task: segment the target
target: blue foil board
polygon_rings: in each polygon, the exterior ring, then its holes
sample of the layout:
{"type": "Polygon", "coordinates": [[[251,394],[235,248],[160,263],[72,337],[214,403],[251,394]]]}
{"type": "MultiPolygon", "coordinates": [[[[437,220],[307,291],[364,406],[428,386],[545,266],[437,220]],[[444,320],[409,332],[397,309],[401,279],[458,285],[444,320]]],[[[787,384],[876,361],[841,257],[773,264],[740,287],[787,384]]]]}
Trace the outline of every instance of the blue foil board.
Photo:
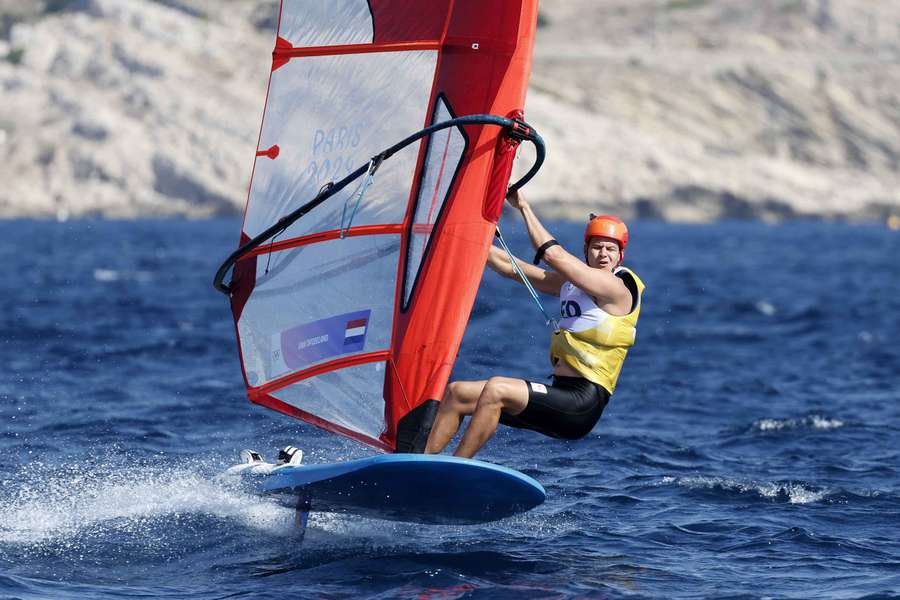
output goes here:
{"type": "Polygon", "coordinates": [[[435,524],[473,524],[496,520],[529,510],[545,501],[546,491],[537,481],[515,470],[482,461],[438,455],[410,454],[390,454],[338,463],[282,467],[263,477],[257,488],[263,494],[276,496],[286,505],[312,511],[347,513],[389,520],[435,524]]]}

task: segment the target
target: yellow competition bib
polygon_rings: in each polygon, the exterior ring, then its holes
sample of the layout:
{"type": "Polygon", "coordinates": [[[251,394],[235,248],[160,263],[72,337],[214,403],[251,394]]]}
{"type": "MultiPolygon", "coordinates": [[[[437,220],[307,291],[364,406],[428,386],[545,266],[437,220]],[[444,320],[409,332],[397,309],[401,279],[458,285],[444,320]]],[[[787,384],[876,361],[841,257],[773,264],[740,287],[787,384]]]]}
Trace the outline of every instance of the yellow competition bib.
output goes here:
{"type": "Polygon", "coordinates": [[[629,348],[635,344],[636,326],[641,306],[641,299],[645,286],[639,277],[627,268],[619,267],[615,272],[617,276],[623,278],[630,289],[637,291],[633,309],[629,314],[622,316],[611,315],[597,306],[592,297],[570,282],[563,284],[560,293],[560,332],[552,334],[550,352],[551,362],[555,365],[562,360],[585,378],[604,387],[611,395],[615,390],[616,384],[629,348]]]}

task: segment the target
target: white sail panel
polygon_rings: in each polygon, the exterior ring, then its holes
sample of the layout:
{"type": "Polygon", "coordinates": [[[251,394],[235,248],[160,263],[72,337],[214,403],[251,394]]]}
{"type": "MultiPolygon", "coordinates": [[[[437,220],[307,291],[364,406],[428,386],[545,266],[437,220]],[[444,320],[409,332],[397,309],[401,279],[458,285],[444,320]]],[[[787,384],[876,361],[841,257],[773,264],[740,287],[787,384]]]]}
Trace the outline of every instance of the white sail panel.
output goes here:
{"type": "MultiPolygon", "coordinates": [[[[417,51],[306,57],[292,60],[273,72],[264,124],[260,140],[261,151],[278,145],[279,153],[275,159],[258,156],[243,229],[252,238],[293,210],[312,199],[324,183],[341,178],[390,145],[422,127],[426,121],[431,87],[437,60],[437,51],[417,51]]],[[[417,145],[411,145],[384,163],[360,206],[353,226],[402,222],[417,161],[417,145]]],[[[356,186],[357,182],[290,227],[281,239],[339,227],[345,202],[356,186]]]]}
{"type": "Polygon", "coordinates": [[[373,23],[368,0],[283,0],[282,11],[278,35],[296,47],[308,47],[372,43],[373,37],[373,23]]]}
{"type": "Polygon", "coordinates": [[[248,382],[255,387],[291,373],[342,357],[388,349],[391,340],[400,238],[394,234],[337,239],[257,256],[255,289],[244,308],[238,323],[241,350],[248,382]]]}
{"type": "Polygon", "coordinates": [[[299,409],[356,432],[377,439],[384,429],[384,417],[383,382],[388,365],[384,362],[375,362],[332,371],[291,385],[271,393],[273,397],[299,409]]]}
{"type": "MultiPolygon", "coordinates": [[[[422,183],[417,194],[416,205],[409,245],[404,284],[404,306],[408,304],[433,228],[446,200],[454,175],[462,159],[466,146],[466,139],[458,128],[449,128],[436,132],[430,136],[422,174],[422,183]]],[[[443,99],[438,97],[434,123],[445,121],[453,117],[443,99]]]]}

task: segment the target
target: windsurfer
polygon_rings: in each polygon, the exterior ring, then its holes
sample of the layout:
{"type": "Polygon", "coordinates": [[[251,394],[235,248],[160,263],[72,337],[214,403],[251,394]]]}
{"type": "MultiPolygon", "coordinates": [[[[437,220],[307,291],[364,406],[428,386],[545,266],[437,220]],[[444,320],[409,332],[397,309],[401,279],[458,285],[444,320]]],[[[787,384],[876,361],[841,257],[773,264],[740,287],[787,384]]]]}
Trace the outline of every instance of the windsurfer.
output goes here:
{"type": "MultiPolygon", "coordinates": [[[[552,335],[550,357],[554,368],[552,385],[497,375],[485,381],[455,381],[447,386],[426,445],[425,453],[439,453],[448,445],[467,415],[471,421],[453,455],[461,457],[473,457],[495,433],[498,424],[534,430],[551,437],[566,439],[578,439],[588,434],[596,424],[613,392],[627,352],[633,344],[644,284],[633,272],[621,266],[628,240],[628,232],[624,223],[616,217],[592,215],[584,234],[584,261],[567,252],[543,226],[521,194],[514,192],[507,196],[508,203],[522,213],[532,244],[537,250],[534,265],[515,259],[520,269],[537,290],[560,297],[559,330],[552,335]],[[541,260],[551,269],[537,267],[541,260]]],[[[522,282],[504,250],[491,246],[487,265],[500,275],[522,282]]]]}

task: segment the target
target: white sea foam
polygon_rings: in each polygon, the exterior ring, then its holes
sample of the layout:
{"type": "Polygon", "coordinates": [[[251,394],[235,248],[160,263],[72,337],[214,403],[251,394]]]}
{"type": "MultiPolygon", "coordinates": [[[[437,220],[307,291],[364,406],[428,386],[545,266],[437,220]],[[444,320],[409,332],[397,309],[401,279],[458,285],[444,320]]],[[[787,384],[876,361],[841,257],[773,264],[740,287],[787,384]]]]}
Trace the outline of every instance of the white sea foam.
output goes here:
{"type": "Polygon", "coordinates": [[[782,483],[774,482],[758,482],[750,480],[742,480],[729,478],[700,476],[676,477],[667,476],[662,479],[661,485],[675,485],[691,489],[715,489],[743,493],[755,494],[764,498],[777,499],[785,499],[792,504],[806,504],[820,501],[828,495],[829,491],[825,489],[816,489],[801,483],[793,482],[782,483]]]}
{"type": "Polygon", "coordinates": [[[756,430],[765,432],[805,428],[827,430],[839,428],[844,426],[845,422],[839,419],[826,417],[819,415],[811,415],[806,417],[798,419],[762,419],[755,422],[753,426],[756,430]]]}
{"type": "Polygon", "coordinates": [[[93,272],[93,277],[95,281],[103,283],[109,283],[126,280],[141,283],[148,283],[153,281],[154,277],[153,273],[149,271],[128,271],[122,272],[114,269],[96,268],[93,272]]]}
{"type": "Polygon", "coordinates": [[[8,480],[0,499],[0,542],[33,544],[65,538],[84,531],[110,528],[120,531],[139,531],[149,520],[193,514],[205,514],[237,521],[244,526],[273,533],[291,534],[293,511],[241,491],[225,481],[208,479],[190,470],[170,470],[156,468],[125,471],[101,471],[82,469],[68,469],[64,472],[36,477],[38,481],[15,486],[14,480],[8,480]]]}
{"type": "Polygon", "coordinates": [[[756,310],[762,314],[768,316],[773,316],[777,312],[774,305],[764,300],[761,300],[757,302],[756,301],[755,306],[756,310]]]}
{"type": "Polygon", "coordinates": [[[105,283],[118,281],[120,277],[118,271],[110,269],[94,269],[93,276],[96,281],[105,283]]]}

